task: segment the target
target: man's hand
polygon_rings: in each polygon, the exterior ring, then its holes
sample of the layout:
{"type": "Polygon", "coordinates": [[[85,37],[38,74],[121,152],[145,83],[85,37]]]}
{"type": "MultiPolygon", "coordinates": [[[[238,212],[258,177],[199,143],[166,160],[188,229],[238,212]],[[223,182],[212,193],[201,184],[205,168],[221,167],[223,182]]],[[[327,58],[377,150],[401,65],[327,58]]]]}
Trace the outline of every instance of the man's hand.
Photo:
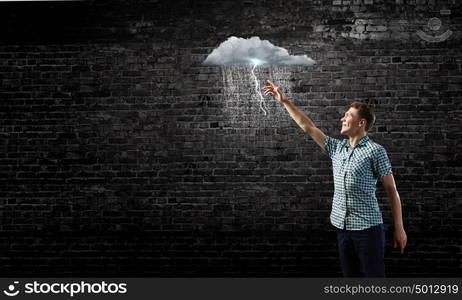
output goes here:
{"type": "Polygon", "coordinates": [[[398,246],[402,255],[404,252],[404,248],[406,247],[407,241],[407,237],[406,233],[403,228],[399,228],[401,229],[395,229],[394,234],[394,248],[396,248],[398,246]]]}
{"type": "Polygon", "coordinates": [[[270,95],[272,96],[281,103],[282,103],[285,101],[287,101],[287,97],[286,99],[283,94],[275,84],[269,80],[266,81],[271,85],[263,87],[264,91],[265,96],[266,95],[270,95]]]}

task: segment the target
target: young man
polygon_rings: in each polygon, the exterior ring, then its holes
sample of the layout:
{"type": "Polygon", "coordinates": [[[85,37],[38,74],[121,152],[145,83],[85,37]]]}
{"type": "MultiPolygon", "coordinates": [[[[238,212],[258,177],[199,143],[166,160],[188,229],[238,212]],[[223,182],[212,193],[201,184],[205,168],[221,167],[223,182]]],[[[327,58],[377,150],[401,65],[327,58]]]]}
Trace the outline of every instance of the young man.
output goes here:
{"type": "Polygon", "coordinates": [[[385,148],[374,142],[367,136],[367,132],[375,121],[375,116],[371,109],[364,103],[354,102],[341,119],[342,125],[340,133],[349,137],[349,139],[339,140],[325,135],[320,129],[316,127],[312,120],[287,99],[275,84],[268,80],[269,86],[263,87],[265,95],[270,95],[283,104],[293,119],[323,150],[332,160],[335,190],[330,218],[331,222],[337,229],[337,240],[340,261],[344,277],[385,277],[384,258],[384,247],[385,241],[382,217],[375,194],[377,179],[381,180],[390,198],[390,203],[394,221],[394,247],[398,246],[403,254],[407,241],[407,237],[403,226],[400,197],[397,191],[390,163],[385,148]]]}

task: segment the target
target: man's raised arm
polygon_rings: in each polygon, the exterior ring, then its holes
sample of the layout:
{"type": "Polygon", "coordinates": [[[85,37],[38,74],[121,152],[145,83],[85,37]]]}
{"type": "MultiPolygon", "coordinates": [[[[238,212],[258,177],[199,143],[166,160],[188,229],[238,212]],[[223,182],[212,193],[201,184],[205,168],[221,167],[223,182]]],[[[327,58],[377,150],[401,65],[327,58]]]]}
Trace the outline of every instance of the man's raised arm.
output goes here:
{"type": "Polygon", "coordinates": [[[312,120],[306,115],[297,107],[289,100],[288,100],[274,83],[268,80],[269,86],[264,86],[264,94],[273,96],[277,100],[282,103],[289,113],[292,118],[299,126],[302,130],[306,133],[324,150],[324,145],[325,135],[320,129],[316,127],[312,120]]]}

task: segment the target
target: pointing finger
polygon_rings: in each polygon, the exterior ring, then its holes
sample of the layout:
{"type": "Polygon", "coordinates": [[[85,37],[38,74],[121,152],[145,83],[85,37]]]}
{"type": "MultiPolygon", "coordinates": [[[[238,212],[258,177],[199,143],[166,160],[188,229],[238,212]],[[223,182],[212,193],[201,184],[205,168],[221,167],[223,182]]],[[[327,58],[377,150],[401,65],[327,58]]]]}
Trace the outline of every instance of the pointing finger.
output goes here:
{"type": "Polygon", "coordinates": [[[276,86],[272,81],[268,80],[267,79],[268,84],[269,82],[272,87],[276,87],[276,86]]]}

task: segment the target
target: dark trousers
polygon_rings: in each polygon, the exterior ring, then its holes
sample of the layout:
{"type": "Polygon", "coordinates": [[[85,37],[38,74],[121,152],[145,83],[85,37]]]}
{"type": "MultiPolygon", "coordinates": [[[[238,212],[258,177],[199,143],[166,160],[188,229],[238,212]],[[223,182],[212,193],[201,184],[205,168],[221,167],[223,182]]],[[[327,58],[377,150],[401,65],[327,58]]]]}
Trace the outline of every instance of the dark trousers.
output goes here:
{"type": "Polygon", "coordinates": [[[337,238],[339,257],[344,277],[385,277],[384,256],[385,237],[383,223],[364,230],[355,231],[340,229],[337,230],[337,238]]]}

